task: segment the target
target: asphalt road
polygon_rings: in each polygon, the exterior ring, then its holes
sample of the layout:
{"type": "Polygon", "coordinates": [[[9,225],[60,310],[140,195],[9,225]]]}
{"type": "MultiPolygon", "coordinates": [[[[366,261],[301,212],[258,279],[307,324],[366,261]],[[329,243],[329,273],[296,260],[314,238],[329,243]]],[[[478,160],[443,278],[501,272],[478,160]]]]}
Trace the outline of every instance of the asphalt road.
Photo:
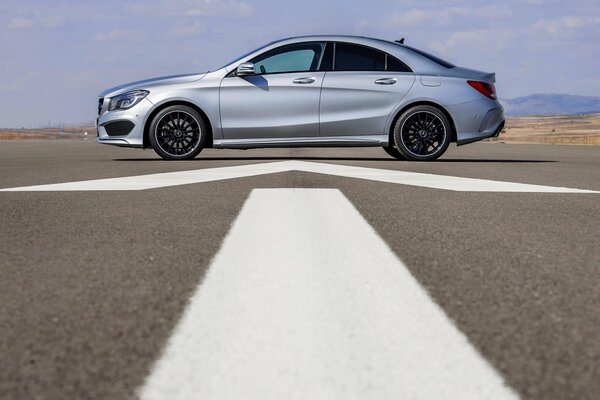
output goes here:
{"type": "MultiPolygon", "coordinates": [[[[129,399],[143,385],[178,321],[253,188],[338,188],[476,349],[519,396],[528,399],[598,399],[600,389],[600,194],[458,192],[304,172],[288,172],[138,191],[46,192],[0,192],[0,399],[129,399]]],[[[600,190],[600,147],[532,145],[475,144],[459,148],[452,146],[443,158],[433,163],[412,163],[393,160],[381,149],[335,149],[205,150],[195,161],[163,162],[150,150],[113,148],[86,142],[0,142],[0,188],[35,185],[291,160],[296,160],[583,189],[600,190]]]]}

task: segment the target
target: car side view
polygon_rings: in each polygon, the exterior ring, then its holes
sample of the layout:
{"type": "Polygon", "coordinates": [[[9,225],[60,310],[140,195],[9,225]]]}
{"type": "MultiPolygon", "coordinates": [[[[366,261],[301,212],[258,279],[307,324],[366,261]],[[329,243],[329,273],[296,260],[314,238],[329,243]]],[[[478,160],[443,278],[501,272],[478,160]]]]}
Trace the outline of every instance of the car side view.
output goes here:
{"type": "Polygon", "coordinates": [[[195,158],[204,148],[247,148],[309,146],[380,146],[393,158],[427,162],[440,157],[452,142],[462,145],[498,135],[504,126],[503,109],[495,96],[495,74],[455,66],[439,58],[399,42],[348,36],[304,36],[277,41],[250,52],[214,71],[198,74],[172,76],[136,82],[106,90],[99,96],[97,131],[99,143],[143,148],[152,147],[163,159],[180,160],[195,158]]]}

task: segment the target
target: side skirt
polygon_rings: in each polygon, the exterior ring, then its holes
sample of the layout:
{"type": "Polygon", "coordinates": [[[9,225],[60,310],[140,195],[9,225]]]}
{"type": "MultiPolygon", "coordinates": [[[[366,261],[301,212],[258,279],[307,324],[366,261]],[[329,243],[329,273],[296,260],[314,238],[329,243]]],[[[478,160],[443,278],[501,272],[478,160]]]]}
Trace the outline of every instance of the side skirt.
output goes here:
{"type": "Polygon", "coordinates": [[[343,136],[321,137],[306,137],[284,138],[267,138],[245,139],[219,139],[213,141],[213,148],[246,148],[283,147],[346,147],[387,146],[389,137],[386,135],[366,135],[362,136],[343,136]]]}

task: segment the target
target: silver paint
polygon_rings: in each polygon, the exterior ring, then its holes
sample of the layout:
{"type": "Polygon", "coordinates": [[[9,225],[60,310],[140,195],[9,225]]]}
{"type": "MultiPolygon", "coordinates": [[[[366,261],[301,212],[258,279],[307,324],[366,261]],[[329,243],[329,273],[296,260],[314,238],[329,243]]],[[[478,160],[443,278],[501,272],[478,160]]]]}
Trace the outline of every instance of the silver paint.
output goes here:
{"type": "Polygon", "coordinates": [[[398,113],[416,103],[426,102],[436,105],[447,112],[456,130],[456,142],[460,145],[490,137],[498,130],[504,120],[503,109],[499,102],[483,96],[465,82],[470,79],[495,83],[495,74],[458,67],[447,69],[396,43],[371,38],[347,36],[303,36],[277,41],[251,52],[229,64],[212,72],[159,78],[135,82],[106,90],[99,96],[105,99],[97,121],[98,143],[136,147],[149,146],[143,135],[154,113],[168,104],[186,103],[200,109],[210,126],[214,147],[244,148],[278,146],[379,146],[388,144],[389,136],[398,113]],[[289,44],[320,41],[325,42],[345,42],[369,46],[391,54],[409,66],[413,72],[372,71],[356,72],[339,71],[287,73],[239,76],[231,73],[240,65],[267,51],[289,44]],[[146,98],[129,110],[108,111],[109,98],[136,89],[144,89],[150,92],[146,98]],[[105,127],[111,121],[129,120],[136,125],[128,135],[121,137],[108,137],[105,127]]]}

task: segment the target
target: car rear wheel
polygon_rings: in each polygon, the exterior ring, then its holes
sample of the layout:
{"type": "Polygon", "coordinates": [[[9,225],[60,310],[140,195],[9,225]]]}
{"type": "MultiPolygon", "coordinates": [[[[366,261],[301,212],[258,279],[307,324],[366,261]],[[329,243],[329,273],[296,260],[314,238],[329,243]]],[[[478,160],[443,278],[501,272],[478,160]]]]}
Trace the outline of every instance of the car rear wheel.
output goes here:
{"type": "Polygon", "coordinates": [[[434,107],[425,105],[420,105],[409,109],[402,114],[398,119],[394,127],[393,136],[395,147],[402,156],[409,160],[418,161],[429,161],[434,160],[441,156],[447,149],[450,143],[451,137],[451,129],[450,124],[446,116],[438,109],[434,107]]]}
{"type": "Polygon", "coordinates": [[[383,146],[384,151],[389,155],[399,160],[406,160],[406,158],[392,145],[388,146],[383,146]]]}
{"type": "Polygon", "coordinates": [[[201,116],[197,111],[189,107],[181,105],[175,105],[167,107],[159,112],[153,119],[150,126],[149,137],[151,145],[155,152],[164,159],[173,160],[184,160],[191,159],[200,153],[206,140],[206,132],[205,125],[201,116]]]}

